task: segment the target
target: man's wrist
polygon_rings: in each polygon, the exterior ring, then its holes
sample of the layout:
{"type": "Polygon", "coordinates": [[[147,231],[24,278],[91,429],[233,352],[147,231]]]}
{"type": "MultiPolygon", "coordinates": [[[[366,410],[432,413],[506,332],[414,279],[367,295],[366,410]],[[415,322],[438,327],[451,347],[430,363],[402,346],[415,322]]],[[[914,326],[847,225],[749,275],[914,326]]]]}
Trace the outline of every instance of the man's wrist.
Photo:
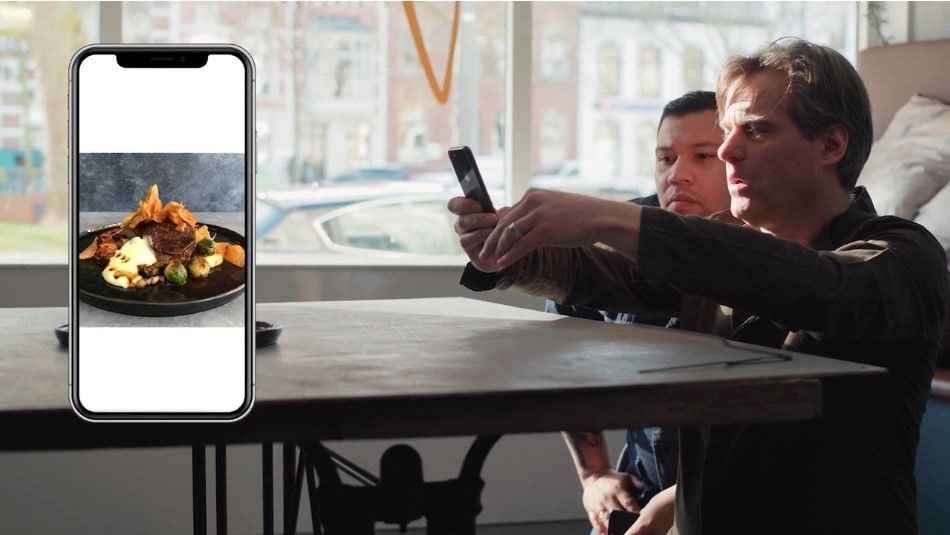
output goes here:
{"type": "Polygon", "coordinates": [[[643,208],[635,204],[616,202],[604,202],[604,209],[599,220],[597,236],[601,237],[598,241],[608,246],[627,257],[635,259],[637,255],[640,227],[643,208]]]}
{"type": "Polygon", "coordinates": [[[585,488],[592,484],[605,475],[609,474],[613,470],[608,467],[606,468],[602,468],[598,470],[585,470],[583,473],[579,474],[582,487],[585,488]]]}

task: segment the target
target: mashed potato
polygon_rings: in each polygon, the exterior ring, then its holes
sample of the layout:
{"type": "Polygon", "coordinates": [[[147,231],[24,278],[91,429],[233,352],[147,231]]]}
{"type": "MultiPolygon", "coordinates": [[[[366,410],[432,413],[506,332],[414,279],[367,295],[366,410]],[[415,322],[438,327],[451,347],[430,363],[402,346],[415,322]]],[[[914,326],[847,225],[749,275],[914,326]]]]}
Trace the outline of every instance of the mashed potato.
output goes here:
{"type": "Polygon", "coordinates": [[[148,242],[140,237],[135,237],[128,241],[115,253],[102,273],[103,278],[110,284],[124,288],[137,285],[142,278],[139,274],[139,267],[155,264],[157,260],[154,252],[148,242]]]}

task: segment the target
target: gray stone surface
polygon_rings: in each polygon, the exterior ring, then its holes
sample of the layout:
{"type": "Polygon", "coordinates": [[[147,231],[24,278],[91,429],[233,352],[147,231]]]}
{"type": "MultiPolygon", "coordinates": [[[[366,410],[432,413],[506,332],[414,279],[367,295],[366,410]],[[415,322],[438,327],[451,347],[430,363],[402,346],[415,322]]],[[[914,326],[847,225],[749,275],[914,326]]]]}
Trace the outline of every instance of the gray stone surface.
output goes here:
{"type": "MultiPolygon", "coordinates": [[[[84,302],[79,302],[79,317],[83,327],[222,327],[243,326],[245,318],[244,311],[246,293],[225,305],[199,313],[168,317],[144,317],[119,314],[97,308],[84,302]]],[[[244,214],[240,212],[214,213],[199,213],[194,214],[200,223],[209,223],[227,228],[244,235],[244,214]]],[[[127,213],[121,212],[81,212],[79,228],[83,230],[119,222],[127,213]]]]}
{"type": "Polygon", "coordinates": [[[149,317],[120,314],[101,309],[80,301],[78,310],[80,323],[82,327],[179,327],[243,327],[245,323],[244,306],[246,293],[241,294],[235,300],[216,308],[202,312],[178,316],[162,317],[149,317]]]}
{"type": "Polygon", "coordinates": [[[244,180],[245,174],[245,154],[211,153],[80,153],[79,158],[79,211],[133,211],[152,184],[158,184],[161,199],[165,202],[176,201],[183,203],[193,212],[239,211],[243,209],[245,196],[244,180]]]}

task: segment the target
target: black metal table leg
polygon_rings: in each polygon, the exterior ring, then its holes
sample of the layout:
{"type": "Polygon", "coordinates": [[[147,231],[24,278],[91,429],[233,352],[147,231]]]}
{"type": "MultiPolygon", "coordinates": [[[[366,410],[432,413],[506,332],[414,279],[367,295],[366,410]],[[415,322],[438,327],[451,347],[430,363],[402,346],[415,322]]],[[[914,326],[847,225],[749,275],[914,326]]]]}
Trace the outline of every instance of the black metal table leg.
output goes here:
{"type": "Polygon", "coordinates": [[[227,523],[227,472],[226,445],[222,444],[215,445],[215,482],[216,504],[216,526],[218,535],[227,535],[228,530],[227,523]]]}
{"type": "Polygon", "coordinates": [[[299,454],[299,458],[297,462],[295,473],[293,499],[292,514],[291,533],[296,533],[296,528],[299,517],[299,510],[302,494],[302,489],[304,478],[304,469],[305,465],[304,458],[304,451],[301,447],[299,454]]]}
{"type": "Polygon", "coordinates": [[[263,535],[274,535],[274,504],[273,497],[274,489],[273,480],[274,476],[273,471],[273,444],[269,442],[262,444],[262,464],[263,508],[263,535]]]}
{"type": "Polygon", "coordinates": [[[192,449],[193,502],[193,531],[195,535],[206,535],[207,528],[206,509],[206,479],[205,456],[205,449],[203,445],[194,445],[192,449]]]}
{"type": "Polygon", "coordinates": [[[284,535],[295,535],[295,520],[293,517],[294,506],[295,468],[295,445],[291,443],[283,443],[283,514],[284,524],[283,531],[284,535]]]}
{"type": "Polygon", "coordinates": [[[305,461],[305,468],[311,517],[314,535],[322,535],[321,521],[319,515],[319,510],[317,496],[317,490],[315,478],[315,470],[314,457],[316,448],[323,447],[317,444],[308,444],[305,449],[306,454],[305,461]]]}

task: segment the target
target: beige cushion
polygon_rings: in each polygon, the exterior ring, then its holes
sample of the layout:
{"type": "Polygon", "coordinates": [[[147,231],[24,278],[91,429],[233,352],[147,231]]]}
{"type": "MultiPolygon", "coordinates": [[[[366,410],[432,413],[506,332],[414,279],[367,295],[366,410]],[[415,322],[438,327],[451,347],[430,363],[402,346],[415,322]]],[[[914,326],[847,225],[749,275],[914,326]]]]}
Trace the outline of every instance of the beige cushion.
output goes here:
{"type": "MultiPolygon", "coordinates": [[[[919,213],[915,221],[926,228],[936,237],[943,247],[947,254],[948,258],[948,262],[950,262],[950,186],[944,188],[939,192],[928,202],[920,208],[919,213]]],[[[950,269],[950,263],[948,263],[948,269],[950,269]]]]}
{"type": "Polygon", "coordinates": [[[931,98],[915,95],[899,110],[881,138],[873,145],[870,156],[857,182],[869,191],[879,214],[889,214],[911,219],[915,218],[920,207],[932,199],[950,180],[950,106],[931,98]]]}

